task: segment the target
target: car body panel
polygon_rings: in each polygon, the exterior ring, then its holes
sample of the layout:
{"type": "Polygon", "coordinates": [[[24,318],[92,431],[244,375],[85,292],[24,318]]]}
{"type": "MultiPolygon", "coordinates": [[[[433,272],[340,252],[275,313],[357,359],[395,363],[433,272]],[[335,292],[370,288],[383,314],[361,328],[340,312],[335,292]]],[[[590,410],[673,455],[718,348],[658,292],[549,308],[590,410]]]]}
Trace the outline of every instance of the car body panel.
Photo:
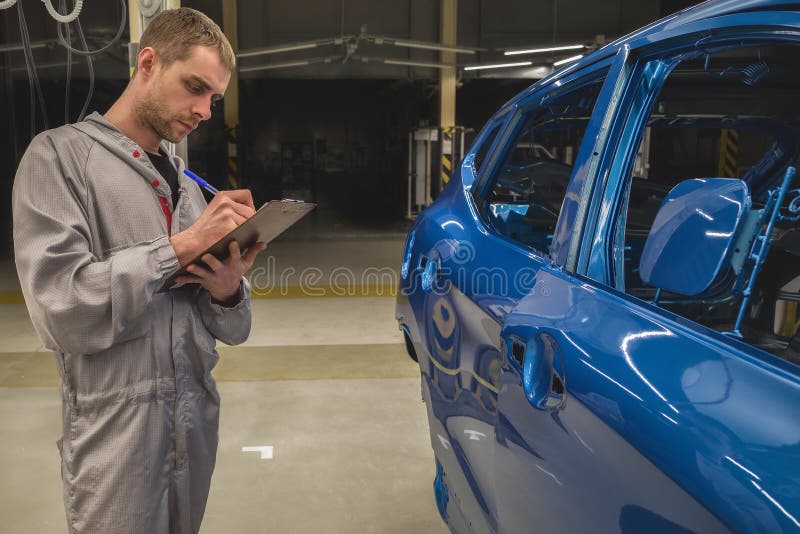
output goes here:
{"type": "MultiPolygon", "coordinates": [[[[621,246],[616,216],[627,197],[623,187],[644,129],[638,125],[676,63],[706,47],[724,49],[740,42],[798,41],[800,26],[797,1],[711,1],[659,21],[609,45],[532,86],[507,103],[491,119],[436,202],[417,218],[408,237],[397,300],[397,319],[418,362],[437,467],[434,487],[442,516],[454,532],[800,532],[800,476],[800,374],[796,365],[623,292],[613,251],[621,246]],[[561,91],[599,77],[604,79],[575,160],[548,254],[515,242],[487,224],[476,201],[485,197],[528,108],[542,104],[561,91]],[[476,166],[476,151],[484,150],[476,166]]],[[[770,184],[753,185],[753,200],[770,184]]],[[[499,206],[513,215],[513,204],[499,206]]],[[[648,194],[664,195],[656,186],[648,194]]]]}
{"type": "MultiPolygon", "coordinates": [[[[656,492],[653,486],[665,473],[738,531],[788,531],[797,527],[794,511],[800,509],[798,494],[788,498],[786,492],[777,506],[765,488],[786,483],[788,477],[795,487],[800,487],[797,467],[800,426],[795,423],[797,403],[800,402],[800,380],[744,350],[735,354],[723,336],[700,326],[688,326],[664,319],[662,310],[599,286],[587,278],[577,285],[572,275],[543,271],[539,273],[539,290],[526,297],[507,319],[502,336],[515,336],[529,341],[544,335],[550,336],[563,357],[565,382],[570,395],[564,407],[545,413],[523,402],[517,370],[511,365],[504,382],[510,389],[500,399],[500,416],[530,432],[536,419],[566,419],[573,403],[586,407],[614,433],[620,435],[638,454],[622,448],[609,453],[609,457],[592,461],[590,452],[582,455],[568,453],[568,446],[578,451],[597,448],[592,445],[606,434],[597,428],[579,433],[586,444],[568,435],[581,430],[577,425],[538,433],[530,441],[539,445],[539,453],[547,461],[567,462],[555,474],[572,471],[568,468],[578,456],[589,456],[572,482],[594,489],[608,483],[607,476],[589,481],[593,474],[615,465],[643,465],[646,457],[663,471],[661,477],[650,475],[644,481],[615,472],[613,494],[627,490],[630,501],[623,500],[620,509],[608,509],[612,505],[605,498],[601,504],[593,493],[576,502],[577,490],[563,501],[563,507],[577,506],[581,510],[594,509],[595,503],[604,513],[621,519],[626,505],[635,505],[695,532],[719,531],[706,512],[690,511],[684,496],[673,488],[656,492]],[[563,441],[542,452],[543,436],[561,435],[563,441]],[[664,498],[647,507],[638,502],[658,494],[664,498]],[[678,520],[676,512],[692,516],[694,524],[678,520]],[[513,415],[504,414],[506,404],[517,403],[513,415]],[[782,469],[794,465],[791,475],[782,469]]],[[[580,515],[588,528],[601,510],[580,515]]],[[[529,484],[523,475],[515,479],[521,487],[529,484]]],[[[597,531],[613,531],[613,521],[597,531]]]]}

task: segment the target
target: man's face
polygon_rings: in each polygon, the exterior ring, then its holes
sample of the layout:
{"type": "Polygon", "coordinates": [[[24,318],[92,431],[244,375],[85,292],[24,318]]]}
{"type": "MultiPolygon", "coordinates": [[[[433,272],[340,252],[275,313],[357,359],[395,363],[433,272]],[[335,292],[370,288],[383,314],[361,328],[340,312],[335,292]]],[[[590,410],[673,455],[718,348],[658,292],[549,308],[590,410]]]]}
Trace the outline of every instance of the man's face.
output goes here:
{"type": "Polygon", "coordinates": [[[212,105],[222,97],[230,79],[231,73],[223,64],[216,50],[203,46],[195,46],[186,60],[174,62],[165,67],[160,63],[156,63],[144,97],[138,102],[137,113],[140,121],[154,131],[162,138],[174,143],[180,142],[202,121],[210,118],[212,105]]]}

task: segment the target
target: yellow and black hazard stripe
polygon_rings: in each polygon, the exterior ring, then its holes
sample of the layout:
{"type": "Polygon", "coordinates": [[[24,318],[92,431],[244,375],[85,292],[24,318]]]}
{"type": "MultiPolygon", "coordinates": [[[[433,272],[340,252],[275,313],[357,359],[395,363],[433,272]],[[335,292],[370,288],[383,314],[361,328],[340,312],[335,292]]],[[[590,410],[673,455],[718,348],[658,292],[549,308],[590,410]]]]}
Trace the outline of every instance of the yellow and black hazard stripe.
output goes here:
{"type": "Polygon", "coordinates": [[[238,164],[237,127],[235,127],[226,129],[227,142],[228,150],[226,179],[229,186],[235,189],[239,187],[238,176],[238,164]]]}
{"type": "Polygon", "coordinates": [[[441,172],[442,187],[448,184],[452,175],[452,146],[453,136],[455,129],[454,127],[447,127],[442,129],[441,172]],[[444,148],[449,145],[449,154],[444,148]]]}
{"type": "Polygon", "coordinates": [[[728,129],[721,130],[719,163],[718,168],[718,177],[729,177],[733,178],[738,176],[737,170],[739,151],[739,131],[728,129]]]}

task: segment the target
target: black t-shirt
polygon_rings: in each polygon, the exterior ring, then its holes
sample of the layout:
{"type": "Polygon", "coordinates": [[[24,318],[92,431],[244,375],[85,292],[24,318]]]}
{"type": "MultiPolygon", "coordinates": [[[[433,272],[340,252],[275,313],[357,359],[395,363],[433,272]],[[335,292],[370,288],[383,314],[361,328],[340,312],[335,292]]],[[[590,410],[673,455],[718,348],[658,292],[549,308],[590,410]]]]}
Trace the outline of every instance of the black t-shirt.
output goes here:
{"type": "Polygon", "coordinates": [[[147,154],[151,162],[163,177],[169,185],[172,193],[172,200],[173,210],[176,205],[179,197],[179,188],[177,172],[168,156],[160,152],[157,156],[148,152],[147,154]]]}

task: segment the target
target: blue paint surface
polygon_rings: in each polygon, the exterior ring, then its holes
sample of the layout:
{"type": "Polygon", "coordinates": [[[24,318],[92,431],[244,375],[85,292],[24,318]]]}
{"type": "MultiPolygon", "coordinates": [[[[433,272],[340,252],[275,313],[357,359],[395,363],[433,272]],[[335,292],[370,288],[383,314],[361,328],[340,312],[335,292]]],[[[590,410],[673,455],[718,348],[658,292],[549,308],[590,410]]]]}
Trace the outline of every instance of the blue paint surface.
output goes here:
{"type": "MultiPolygon", "coordinates": [[[[638,145],[646,117],[661,84],[674,66],[672,51],[714,45],[721,48],[800,41],[800,7],[795,1],[710,1],[657,22],[603,48],[532,86],[504,106],[489,122],[509,134],[491,138],[488,154],[501,153],[520,128],[523,110],[546,102],[549,95],[603,72],[602,85],[585,127],[553,235],[531,235],[527,247],[501,234],[532,212],[512,202],[494,204],[494,214],[501,222],[492,227],[479,203],[488,190],[485,180],[501,163],[488,157],[476,171],[473,158],[493,128],[486,127],[437,201],[417,218],[404,253],[396,315],[418,359],[436,465],[434,491],[440,513],[453,532],[800,532],[800,368],[793,363],[621,291],[651,284],[689,294],[707,289],[730,259],[735,241],[722,235],[738,225],[751,200],[761,198],[769,184],[753,177],[719,182],[703,213],[686,214],[682,202],[703,188],[689,180],[671,197],[672,207],[656,225],[652,251],[641,239],[628,245],[633,262],[617,265],[613,250],[622,246],[615,231],[634,157],[623,161],[617,156],[638,145]],[[703,257],[685,258],[679,250],[698,234],[680,236],[680,215],[702,218],[713,237],[703,257]],[[675,279],[668,258],[678,263],[694,261],[707,278],[675,279]],[[618,288],[619,272],[630,282],[618,288]]],[[[757,167],[764,176],[786,164],[788,149],[797,143],[791,131],[781,131],[773,151],[757,167]]],[[[742,128],[762,128],[761,120],[747,119],[742,128]]],[[[654,188],[646,193],[661,200],[666,193],[654,188]]]]}

